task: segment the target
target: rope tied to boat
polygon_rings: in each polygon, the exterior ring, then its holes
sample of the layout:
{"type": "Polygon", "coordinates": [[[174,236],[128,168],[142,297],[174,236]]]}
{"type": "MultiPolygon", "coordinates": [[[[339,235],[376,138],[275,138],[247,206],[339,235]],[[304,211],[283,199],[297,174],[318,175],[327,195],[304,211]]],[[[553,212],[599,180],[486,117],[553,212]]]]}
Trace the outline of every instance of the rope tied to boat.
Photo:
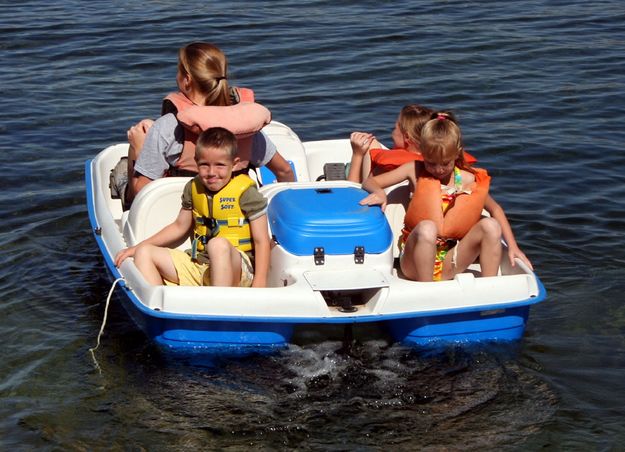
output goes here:
{"type": "Polygon", "coordinates": [[[115,279],[109,291],[106,302],[105,307],[102,323],[97,337],[96,346],[92,348],[89,348],[89,352],[90,352],[95,365],[99,372],[101,373],[101,369],[95,356],[95,352],[100,344],[100,340],[104,330],[107,321],[108,309],[112,295],[116,285],[120,282],[126,280],[122,277],[115,279]]]}

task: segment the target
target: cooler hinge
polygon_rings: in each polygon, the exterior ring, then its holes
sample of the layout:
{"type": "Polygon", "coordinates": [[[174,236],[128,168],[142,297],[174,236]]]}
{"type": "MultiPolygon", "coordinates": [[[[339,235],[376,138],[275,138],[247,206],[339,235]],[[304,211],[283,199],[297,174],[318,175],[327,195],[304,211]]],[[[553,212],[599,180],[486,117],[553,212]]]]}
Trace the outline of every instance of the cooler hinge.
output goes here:
{"type": "Polygon", "coordinates": [[[325,261],[325,257],[324,248],[322,247],[315,247],[314,250],[314,256],[313,254],[315,266],[316,265],[324,265],[325,261]]]}
{"type": "Polygon", "coordinates": [[[365,248],[362,246],[356,246],[354,250],[354,262],[357,264],[363,264],[365,259],[365,248]]]}

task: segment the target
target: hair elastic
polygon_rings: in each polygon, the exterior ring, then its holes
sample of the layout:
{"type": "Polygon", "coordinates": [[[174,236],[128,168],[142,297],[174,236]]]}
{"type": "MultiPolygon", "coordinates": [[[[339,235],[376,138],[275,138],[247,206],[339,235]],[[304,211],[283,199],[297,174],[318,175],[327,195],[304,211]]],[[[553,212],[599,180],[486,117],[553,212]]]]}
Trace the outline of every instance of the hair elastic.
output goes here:
{"type": "Polygon", "coordinates": [[[442,120],[440,121],[448,119],[447,115],[438,113],[437,118],[435,119],[440,120],[442,120]]]}

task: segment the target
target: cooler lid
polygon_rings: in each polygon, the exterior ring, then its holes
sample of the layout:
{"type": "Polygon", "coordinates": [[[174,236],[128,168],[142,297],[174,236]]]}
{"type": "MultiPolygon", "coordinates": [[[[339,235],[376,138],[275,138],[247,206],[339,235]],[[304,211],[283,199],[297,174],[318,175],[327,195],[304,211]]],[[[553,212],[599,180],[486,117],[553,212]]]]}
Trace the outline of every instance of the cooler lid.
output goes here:
{"type": "Polygon", "coordinates": [[[273,235],[279,244],[289,252],[296,255],[312,255],[315,248],[323,247],[325,254],[334,255],[353,254],[356,246],[364,247],[366,254],[378,254],[387,250],[392,242],[392,232],[385,216],[379,206],[363,206],[358,203],[369,194],[365,191],[354,187],[293,188],[281,191],[272,198],[268,207],[268,217],[273,235]]]}

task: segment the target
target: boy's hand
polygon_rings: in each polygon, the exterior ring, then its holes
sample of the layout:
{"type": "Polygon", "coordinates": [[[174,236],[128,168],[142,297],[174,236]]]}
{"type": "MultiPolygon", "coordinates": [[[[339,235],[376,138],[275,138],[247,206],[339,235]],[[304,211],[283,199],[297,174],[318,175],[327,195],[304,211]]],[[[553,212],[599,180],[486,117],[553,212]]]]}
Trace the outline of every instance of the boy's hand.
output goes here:
{"type": "Polygon", "coordinates": [[[131,247],[120,250],[115,257],[115,265],[116,267],[120,267],[120,266],[125,259],[129,257],[133,257],[136,251],[136,245],[131,247]]]}

